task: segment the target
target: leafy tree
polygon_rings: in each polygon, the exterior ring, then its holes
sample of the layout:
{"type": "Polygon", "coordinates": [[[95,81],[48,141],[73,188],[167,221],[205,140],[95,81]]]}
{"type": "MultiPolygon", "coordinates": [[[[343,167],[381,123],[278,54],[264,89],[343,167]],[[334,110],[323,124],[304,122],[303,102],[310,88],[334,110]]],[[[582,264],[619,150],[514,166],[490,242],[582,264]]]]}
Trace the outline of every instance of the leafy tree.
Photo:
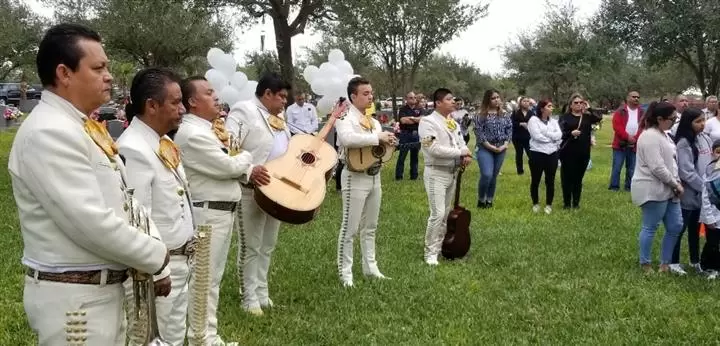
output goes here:
{"type": "Polygon", "coordinates": [[[239,7],[245,15],[242,20],[248,25],[256,23],[259,18],[268,15],[273,21],[277,53],[280,66],[281,76],[292,84],[296,81],[296,74],[293,62],[293,55],[291,42],[293,37],[299,34],[303,34],[308,25],[314,21],[330,18],[331,14],[325,5],[325,0],[205,0],[219,4],[239,7]],[[294,20],[290,18],[293,13],[295,15],[294,20]]]}
{"type": "Polygon", "coordinates": [[[671,61],[680,61],[689,68],[704,96],[711,94],[717,94],[720,87],[720,15],[720,1],[714,0],[603,0],[598,16],[598,21],[603,32],[621,43],[640,48],[650,65],[659,66],[671,61]]]}
{"type": "Polygon", "coordinates": [[[224,19],[220,18],[215,8],[206,7],[202,2],[169,0],[146,1],[140,0],[43,0],[56,9],[56,19],[61,20],[70,20],[84,22],[97,30],[102,35],[109,55],[113,56],[119,54],[136,62],[141,66],[165,66],[187,71],[188,66],[198,62],[198,57],[204,58],[211,47],[218,47],[227,51],[231,46],[231,27],[224,24],[224,19]]]}
{"type": "Polygon", "coordinates": [[[430,56],[433,51],[442,44],[450,40],[487,13],[487,4],[477,4],[473,5],[461,4],[461,0],[418,0],[414,1],[404,0],[367,0],[360,2],[336,0],[328,0],[329,7],[336,16],[335,20],[329,21],[324,28],[336,37],[344,37],[367,47],[371,50],[378,65],[383,66],[391,84],[393,100],[399,91],[409,90],[415,83],[416,76],[421,66],[430,56]]]}
{"type": "Polygon", "coordinates": [[[34,64],[34,60],[43,30],[43,26],[39,17],[25,4],[21,2],[12,0],[0,0],[0,20],[3,24],[0,28],[0,34],[2,38],[0,41],[0,80],[6,80],[10,77],[16,78],[19,77],[25,80],[32,79],[35,74],[34,64]]]}
{"type": "Polygon", "coordinates": [[[415,83],[415,89],[427,95],[431,95],[434,90],[440,87],[446,87],[453,91],[454,95],[465,99],[474,100],[481,98],[485,90],[493,86],[493,80],[491,76],[482,73],[477,67],[466,61],[462,61],[450,55],[433,55],[426,62],[421,65],[420,70],[415,83]]]}

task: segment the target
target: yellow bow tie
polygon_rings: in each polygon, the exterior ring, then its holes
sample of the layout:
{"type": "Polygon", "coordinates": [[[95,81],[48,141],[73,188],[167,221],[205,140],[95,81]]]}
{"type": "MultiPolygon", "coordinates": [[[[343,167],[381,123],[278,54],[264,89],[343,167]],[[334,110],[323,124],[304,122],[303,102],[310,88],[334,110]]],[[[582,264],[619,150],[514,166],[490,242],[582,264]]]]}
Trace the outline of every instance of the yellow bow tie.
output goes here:
{"type": "Polygon", "coordinates": [[[285,130],[285,120],[279,115],[270,115],[268,119],[268,122],[272,128],[276,131],[280,131],[285,130]]]}
{"type": "Polygon", "coordinates": [[[217,137],[223,144],[227,148],[230,144],[230,136],[225,127],[225,123],[222,118],[218,117],[212,123],[212,128],[214,132],[217,137]]]}
{"type": "Polygon", "coordinates": [[[160,139],[160,143],[159,150],[158,154],[165,166],[169,168],[174,170],[179,166],[180,160],[180,155],[179,150],[175,143],[171,140],[164,137],[160,139]]]}
{"type": "Polygon", "coordinates": [[[446,125],[449,130],[453,131],[457,128],[457,124],[456,123],[453,119],[446,119],[446,125]]]}
{"type": "Polygon", "coordinates": [[[107,156],[111,158],[118,154],[118,149],[114,141],[107,130],[107,128],[101,123],[95,120],[87,118],[84,122],[84,131],[88,134],[98,147],[100,147],[107,156]]]}
{"type": "Polygon", "coordinates": [[[364,115],[363,115],[360,120],[360,124],[364,129],[369,130],[373,129],[373,127],[372,116],[364,115]]]}

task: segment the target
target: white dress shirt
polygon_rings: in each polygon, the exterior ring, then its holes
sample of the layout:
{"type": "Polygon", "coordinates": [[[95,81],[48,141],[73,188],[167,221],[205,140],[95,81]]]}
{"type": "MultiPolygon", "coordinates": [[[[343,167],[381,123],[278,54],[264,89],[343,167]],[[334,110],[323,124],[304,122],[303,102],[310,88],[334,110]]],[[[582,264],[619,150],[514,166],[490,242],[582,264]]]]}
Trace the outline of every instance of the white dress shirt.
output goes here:
{"type": "Polygon", "coordinates": [[[549,117],[547,122],[542,121],[538,116],[532,116],[528,122],[528,130],[530,134],[530,139],[529,146],[531,151],[539,152],[549,155],[557,151],[562,139],[562,132],[556,119],[549,117]]]}
{"type": "MultiPolygon", "coordinates": [[[[131,267],[144,272],[155,273],[163,266],[167,250],[163,243],[144,234],[127,224],[128,216],[122,207],[125,200],[123,183],[125,168],[117,154],[112,157],[113,162],[93,141],[86,133],[83,126],[86,116],[66,100],[46,89],[39,103],[28,116],[17,131],[9,157],[8,165],[24,243],[23,264],[41,271],[61,272],[75,270],[120,269],[131,267]]],[[[158,237],[157,230],[151,225],[151,234],[158,237]]]]}
{"type": "MultiPolygon", "coordinates": [[[[169,249],[178,249],[193,237],[194,230],[192,210],[189,201],[189,192],[182,162],[174,171],[166,167],[158,156],[159,142],[161,138],[155,131],[143,122],[141,118],[135,117],[118,140],[119,153],[124,157],[128,173],[128,186],[135,189],[135,195],[141,204],[147,208],[163,239],[169,249]]],[[[167,136],[163,137],[169,140],[167,136]]]]}
{"type": "Polygon", "coordinates": [[[378,134],[383,131],[380,124],[376,119],[371,118],[373,129],[365,129],[360,124],[360,120],[366,115],[351,104],[348,108],[347,114],[341,119],[336,120],[335,125],[338,147],[340,153],[339,157],[340,161],[345,159],[345,148],[361,148],[371,146],[379,145],[379,138],[378,134]]]}
{"type": "Polygon", "coordinates": [[[181,125],[173,139],[182,152],[182,160],[187,176],[193,201],[218,201],[235,202],[240,200],[241,192],[240,183],[247,183],[253,168],[252,157],[248,151],[244,151],[234,156],[229,156],[223,144],[217,137],[213,131],[211,122],[192,114],[185,114],[181,125]]]}
{"type": "Polygon", "coordinates": [[[713,142],[719,139],[720,139],[720,122],[717,117],[713,116],[706,121],[704,129],[704,132],[709,135],[711,139],[713,142]]]}
{"type": "Polygon", "coordinates": [[[307,102],[306,102],[301,106],[296,103],[289,106],[285,112],[291,133],[313,133],[318,131],[318,121],[317,112],[315,106],[307,102]]]}
{"type": "Polygon", "coordinates": [[[424,160],[426,166],[444,166],[453,167],[459,163],[461,155],[463,149],[467,149],[460,127],[457,121],[451,118],[447,118],[435,111],[431,114],[421,118],[418,128],[418,132],[422,145],[422,149],[424,160]],[[455,130],[450,130],[447,124],[447,120],[454,122],[455,130]]]}

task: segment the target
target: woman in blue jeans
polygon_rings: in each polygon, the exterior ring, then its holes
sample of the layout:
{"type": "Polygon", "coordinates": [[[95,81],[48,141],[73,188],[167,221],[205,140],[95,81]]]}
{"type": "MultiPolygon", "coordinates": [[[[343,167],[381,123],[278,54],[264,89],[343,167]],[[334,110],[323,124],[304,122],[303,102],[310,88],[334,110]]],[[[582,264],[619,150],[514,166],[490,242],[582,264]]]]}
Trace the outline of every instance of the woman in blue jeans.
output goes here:
{"type": "Polygon", "coordinates": [[[665,102],[658,103],[653,102],[648,108],[645,118],[645,130],[640,135],[636,143],[636,163],[635,172],[632,178],[631,189],[632,202],[641,207],[642,215],[642,224],[639,236],[639,259],[641,267],[646,273],[653,272],[651,261],[651,252],[654,236],[661,220],[664,224],[665,232],[662,240],[660,272],[668,272],[676,242],[683,227],[683,219],[681,213],[680,199],[685,192],[679,176],[675,144],[667,133],[673,125],[676,119],[675,108],[672,104],[665,102]]]}
{"type": "Polygon", "coordinates": [[[497,178],[504,160],[508,145],[511,139],[512,125],[510,114],[505,112],[502,108],[502,102],[498,91],[493,88],[485,92],[478,114],[473,119],[476,142],[476,156],[480,171],[480,177],[478,185],[478,208],[492,208],[497,182],[497,178]]]}

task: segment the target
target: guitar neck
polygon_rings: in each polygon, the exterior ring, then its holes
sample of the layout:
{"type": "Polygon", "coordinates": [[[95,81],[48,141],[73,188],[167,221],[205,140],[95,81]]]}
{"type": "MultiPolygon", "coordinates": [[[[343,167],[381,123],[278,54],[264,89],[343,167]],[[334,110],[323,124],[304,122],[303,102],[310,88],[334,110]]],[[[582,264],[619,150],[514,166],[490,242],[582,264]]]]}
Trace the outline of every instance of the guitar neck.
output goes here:
{"type": "Polygon", "coordinates": [[[461,180],[464,169],[465,168],[461,168],[458,173],[457,179],[456,182],[456,186],[454,202],[454,206],[455,208],[459,207],[459,203],[461,186],[461,180]]]}

